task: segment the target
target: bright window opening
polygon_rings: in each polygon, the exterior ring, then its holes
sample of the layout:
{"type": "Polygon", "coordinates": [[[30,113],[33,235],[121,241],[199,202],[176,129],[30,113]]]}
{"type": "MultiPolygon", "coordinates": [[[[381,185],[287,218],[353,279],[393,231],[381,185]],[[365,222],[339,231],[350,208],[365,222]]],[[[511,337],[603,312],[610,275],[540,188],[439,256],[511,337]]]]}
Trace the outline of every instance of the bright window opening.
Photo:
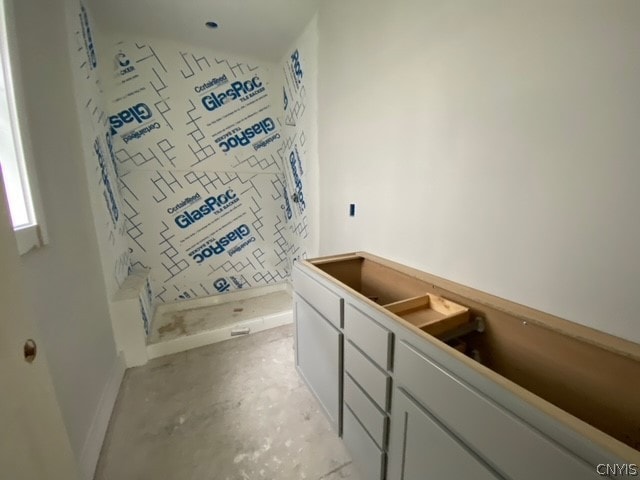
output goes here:
{"type": "Polygon", "coordinates": [[[5,81],[5,77],[10,78],[8,64],[3,51],[2,62],[4,75],[0,75],[0,162],[12,221],[14,229],[24,228],[35,225],[35,218],[29,185],[23,158],[19,135],[14,127],[17,123],[10,107],[13,96],[5,81]]]}
{"type": "Polygon", "coordinates": [[[34,168],[31,158],[31,139],[25,129],[21,132],[19,113],[23,104],[24,93],[21,89],[19,71],[12,72],[13,61],[19,64],[19,58],[14,58],[16,39],[12,24],[7,24],[8,12],[11,2],[0,1],[0,165],[12,223],[16,238],[18,253],[24,254],[49,242],[43,220],[42,209],[34,168]]]}

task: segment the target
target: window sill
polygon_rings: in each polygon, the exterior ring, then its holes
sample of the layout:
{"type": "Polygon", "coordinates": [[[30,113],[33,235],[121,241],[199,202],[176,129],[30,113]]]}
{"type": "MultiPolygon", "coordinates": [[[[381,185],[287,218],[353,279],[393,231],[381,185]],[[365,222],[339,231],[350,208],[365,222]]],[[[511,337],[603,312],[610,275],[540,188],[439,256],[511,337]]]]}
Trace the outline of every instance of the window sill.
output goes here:
{"type": "Polygon", "coordinates": [[[42,237],[40,227],[39,225],[29,225],[31,226],[24,227],[14,230],[19,254],[24,255],[32,250],[39,248],[45,245],[45,243],[42,237]]]}

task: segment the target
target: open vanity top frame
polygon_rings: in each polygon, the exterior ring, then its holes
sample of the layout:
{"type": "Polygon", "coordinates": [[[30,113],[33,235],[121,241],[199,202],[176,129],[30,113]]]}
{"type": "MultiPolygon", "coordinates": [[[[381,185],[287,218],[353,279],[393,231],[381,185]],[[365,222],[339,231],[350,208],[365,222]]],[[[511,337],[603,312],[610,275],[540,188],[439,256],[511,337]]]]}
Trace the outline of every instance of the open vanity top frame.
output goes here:
{"type": "Polygon", "coordinates": [[[355,252],[300,261],[303,265],[331,282],[337,282],[360,300],[395,320],[403,327],[451,355],[538,409],[618,456],[631,462],[640,463],[640,345],[569,321],[364,252],[355,252]],[[471,335],[470,345],[480,353],[481,363],[437,340],[440,331],[425,331],[423,321],[414,321],[413,312],[425,316],[428,302],[437,310],[442,308],[442,302],[449,302],[449,311],[457,326],[481,317],[486,327],[485,332],[471,335]]]}

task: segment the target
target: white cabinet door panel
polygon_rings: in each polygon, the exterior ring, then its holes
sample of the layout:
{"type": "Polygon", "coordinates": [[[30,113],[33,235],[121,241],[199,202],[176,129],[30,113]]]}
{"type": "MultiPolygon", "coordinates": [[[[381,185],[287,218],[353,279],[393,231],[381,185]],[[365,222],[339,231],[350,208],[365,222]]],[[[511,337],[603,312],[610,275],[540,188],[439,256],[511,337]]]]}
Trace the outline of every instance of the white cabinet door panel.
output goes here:
{"type": "Polygon", "coordinates": [[[336,431],[340,432],[341,397],[342,343],[342,334],[299,296],[294,295],[294,306],[296,330],[296,367],[320,403],[336,431]]]}
{"type": "Polygon", "coordinates": [[[495,480],[499,478],[476,456],[471,452],[434,419],[431,415],[415,403],[400,389],[396,389],[393,397],[392,440],[390,447],[388,478],[400,480],[460,480],[464,479],[483,480],[495,480]]]}
{"type": "Polygon", "coordinates": [[[399,342],[395,361],[396,369],[395,374],[396,385],[404,388],[447,428],[464,441],[467,446],[490,463],[507,478],[521,480],[552,480],[593,479],[600,478],[594,468],[542,434],[537,430],[448,372],[406,342],[399,342]]]}

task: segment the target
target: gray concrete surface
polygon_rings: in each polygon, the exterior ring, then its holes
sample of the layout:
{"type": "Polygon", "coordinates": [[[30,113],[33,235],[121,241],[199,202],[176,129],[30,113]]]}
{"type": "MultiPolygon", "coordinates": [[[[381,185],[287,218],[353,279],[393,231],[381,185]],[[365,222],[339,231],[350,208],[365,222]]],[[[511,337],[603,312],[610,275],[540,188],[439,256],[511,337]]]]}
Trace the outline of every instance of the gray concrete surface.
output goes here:
{"type": "Polygon", "coordinates": [[[129,370],[125,376],[105,441],[96,473],[95,480],[335,480],[342,479],[359,480],[352,468],[351,460],[343,445],[320,410],[318,404],[297,374],[293,362],[293,324],[152,360],[147,365],[129,370]]]}

